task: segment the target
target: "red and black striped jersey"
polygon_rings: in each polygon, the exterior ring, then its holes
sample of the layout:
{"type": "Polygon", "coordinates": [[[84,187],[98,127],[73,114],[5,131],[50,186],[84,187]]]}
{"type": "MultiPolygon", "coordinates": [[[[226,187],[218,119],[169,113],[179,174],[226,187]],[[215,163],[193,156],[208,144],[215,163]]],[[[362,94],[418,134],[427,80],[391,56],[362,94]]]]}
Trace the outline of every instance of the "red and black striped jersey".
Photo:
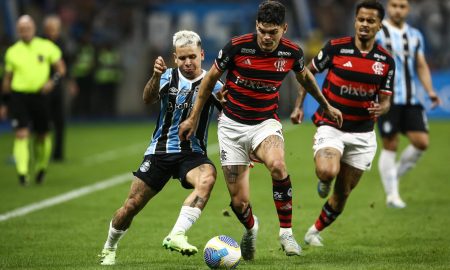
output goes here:
{"type": "Polygon", "coordinates": [[[228,90],[227,101],[224,106],[223,111],[228,117],[238,122],[252,125],[260,123],[265,120],[273,118],[279,120],[277,111],[279,99],[279,91],[282,81],[290,70],[301,73],[304,69],[304,57],[302,49],[296,44],[288,39],[282,38],[277,48],[272,52],[262,52],[256,41],[257,35],[252,33],[233,38],[219,53],[215,61],[215,66],[222,71],[228,70],[226,78],[225,89],[228,90]]]}
{"type": "MultiPolygon", "coordinates": [[[[338,39],[330,40],[312,61],[312,64],[316,71],[321,72],[328,68],[328,71],[322,87],[323,94],[332,106],[340,110],[343,116],[343,124],[340,130],[348,132],[365,132],[372,131],[374,127],[375,119],[371,117],[367,109],[371,106],[372,102],[377,101],[379,94],[388,95],[392,95],[393,81],[395,73],[395,64],[394,60],[386,50],[376,43],[370,52],[362,53],[355,45],[354,37],[345,37],[338,39]]],[[[312,117],[313,122],[318,126],[323,125],[329,125],[339,128],[336,124],[325,115],[323,110],[320,106],[312,117]]]]}

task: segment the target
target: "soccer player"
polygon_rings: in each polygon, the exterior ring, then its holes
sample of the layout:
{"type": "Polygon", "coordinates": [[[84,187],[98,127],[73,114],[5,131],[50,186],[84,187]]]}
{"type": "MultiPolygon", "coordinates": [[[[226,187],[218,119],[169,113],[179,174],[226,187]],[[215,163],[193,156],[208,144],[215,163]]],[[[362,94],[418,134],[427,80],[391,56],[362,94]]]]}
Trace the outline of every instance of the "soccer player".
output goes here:
{"type": "Polygon", "coordinates": [[[51,154],[50,119],[48,108],[49,94],[65,74],[66,70],[61,51],[54,43],[46,39],[35,37],[36,27],[33,19],[28,15],[23,15],[16,21],[17,32],[20,39],[8,49],[5,55],[5,74],[3,80],[3,87],[4,97],[8,99],[8,108],[15,134],[13,152],[20,185],[26,185],[30,174],[34,171],[36,183],[42,183],[46,172],[51,154]],[[30,151],[30,132],[35,133],[34,151],[30,151]],[[30,169],[30,162],[31,154],[34,154],[34,170],[30,169]],[[53,66],[55,72],[50,77],[50,71],[53,66]]]}
{"type": "Polygon", "coordinates": [[[283,79],[291,69],[295,72],[297,80],[316,98],[330,118],[340,127],[342,120],[340,112],[331,106],[322,95],[312,74],[304,66],[303,51],[296,43],[282,37],[288,27],[285,21],[285,8],[279,1],[264,1],[259,6],[256,23],[256,34],[252,33],[233,38],[219,53],[213,65],[201,84],[198,98],[190,115],[180,126],[180,138],[186,140],[196,131],[197,127],[203,125],[200,113],[214,88],[216,82],[227,69],[226,79],[227,101],[224,105],[223,112],[219,119],[218,132],[221,164],[231,199],[231,208],[245,229],[241,244],[242,256],[246,261],[254,258],[259,220],[252,213],[249,190],[249,165],[252,157],[262,162],[270,172],[273,190],[273,197],[280,225],[279,240],[286,255],[299,255],[301,250],[292,233],[292,189],[290,177],[286,167],[282,127],[277,113],[280,87],[283,79]]]}
{"type": "MultiPolygon", "coordinates": [[[[387,51],[375,43],[375,35],[381,28],[381,22],[384,16],[384,8],[379,2],[372,0],[366,0],[357,4],[354,27],[356,33],[354,37],[346,37],[330,40],[313,59],[309,66],[313,73],[320,72],[329,69],[322,89],[325,96],[331,104],[342,111],[343,121],[342,127],[337,126],[335,122],[323,113],[323,108],[319,107],[312,118],[317,128],[313,145],[316,174],[319,179],[318,190],[320,197],[324,198],[328,196],[333,179],[336,178],[333,193],[324,204],[322,211],[315,223],[309,229],[304,237],[305,243],[315,246],[322,246],[321,238],[319,233],[333,222],[342,212],[352,189],[356,187],[364,171],[370,169],[376,150],[376,135],[374,131],[375,119],[389,110],[390,99],[395,71],[395,62],[387,51]]],[[[296,107],[291,115],[295,123],[296,115],[300,115],[300,109],[296,107]]],[[[304,95],[300,95],[297,100],[297,105],[302,105],[304,95]]]]}
{"type": "MultiPolygon", "coordinates": [[[[171,232],[163,241],[163,246],[168,249],[177,251],[184,255],[192,255],[198,252],[197,248],[187,242],[186,232],[199,217],[208,200],[216,178],[216,171],[215,167],[206,154],[208,125],[214,109],[213,104],[220,106],[219,100],[213,94],[208,100],[200,116],[202,123],[197,132],[184,141],[180,141],[178,134],[179,125],[187,116],[198,94],[197,90],[206,73],[201,67],[201,63],[204,58],[200,37],[193,31],[179,31],[173,35],[174,58],[177,68],[167,68],[162,56],[155,59],[153,75],[147,83],[143,92],[143,99],[146,104],[160,100],[161,108],[155,130],[140,167],[134,173],[135,178],[132,182],[129,195],[123,206],[118,209],[111,221],[108,236],[101,255],[101,265],[115,265],[116,250],[118,242],[128,229],[133,219],[147,203],[151,199],[161,190],[171,177],[178,179],[183,187],[189,189],[194,188],[193,192],[185,199],[178,218],[171,232]]],[[[220,81],[213,85],[214,94],[218,93],[224,86],[220,81]]]]}
{"type": "Polygon", "coordinates": [[[387,197],[386,202],[388,207],[397,208],[403,208],[407,206],[399,194],[399,178],[416,165],[417,162],[429,145],[428,125],[425,111],[418,98],[421,89],[416,84],[416,78],[418,77],[432,102],[433,108],[439,105],[441,101],[433,89],[430,71],[424,55],[424,39],[418,29],[412,27],[405,22],[409,11],[409,5],[408,0],[387,0],[387,19],[383,21],[382,30],[377,35],[377,41],[391,53],[396,63],[396,73],[393,100],[390,111],[379,119],[378,124],[379,130],[382,137],[383,147],[379,159],[378,166],[382,181],[387,197]],[[403,151],[398,162],[396,164],[396,153],[398,149],[400,132],[406,135],[410,143],[403,151]]]}

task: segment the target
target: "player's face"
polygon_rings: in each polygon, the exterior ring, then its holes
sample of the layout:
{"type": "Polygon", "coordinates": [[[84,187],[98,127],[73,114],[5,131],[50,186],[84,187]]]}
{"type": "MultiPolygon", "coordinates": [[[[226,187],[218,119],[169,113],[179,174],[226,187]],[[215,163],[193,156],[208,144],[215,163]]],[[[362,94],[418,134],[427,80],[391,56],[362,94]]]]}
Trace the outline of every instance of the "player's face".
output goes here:
{"type": "Polygon", "coordinates": [[[356,16],[355,21],[355,28],[356,36],[359,40],[364,42],[369,41],[374,39],[376,34],[381,28],[381,21],[378,16],[378,12],[376,9],[372,9],[360,8],[356,16]]]}
{"type": "Polygon", "coordinates": [[[395,24],[400,25],[404,23],[407,17],[409,10],[409,5],[408,0],[389,0],[388,2],[387,9],[387,13],[390,20],[395,24]]]}
{"type": "Polygon", "coordinates": [[[277,48],[280,41],[283,35],[287,29],[287,23],[281,26],[272,24],[262,23],[258,23],[258,21],[256,22],[257,42],[261,50],[265,52],[272,52],[277,48]]]}
{"type": "Polygon", "coordinates": [[[35,26],[33,22],[28,20],[26,21],[22,21],[18,23],[17,27],[17,31],[19,38],[25,42],[30,42],[33,38],[35,34],[35,26]]]}
{"type": "Polygon", "coordinates": [[[183,76],[189,79],[194,79],[199,76],[200,76],[202,72],[201,67],[201,61],[204,60],[204,52],[200,47],[196,46],[186,46],[184,47],[176,47],[174,55],[174,59],[176,64],[183,76]]]}

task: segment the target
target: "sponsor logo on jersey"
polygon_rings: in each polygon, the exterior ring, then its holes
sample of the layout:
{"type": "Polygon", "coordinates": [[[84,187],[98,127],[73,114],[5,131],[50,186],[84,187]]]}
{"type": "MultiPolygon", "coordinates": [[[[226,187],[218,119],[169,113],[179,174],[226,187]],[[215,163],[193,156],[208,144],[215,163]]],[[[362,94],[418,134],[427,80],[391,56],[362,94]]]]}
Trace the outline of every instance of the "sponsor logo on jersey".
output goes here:
{"type": "Polygon", "coordinates": [[[255,49],[247,48],[241,48],[241,53],[244,54],[255,54],[256,52],[256,50],[255,49]]]}
{"type": "Polygon", "coordinates": [[[249,65],[253,65],[252,64],[249,58],[247,58],[241,62],[243,63],[243,64],[251,66],[249,65]]]}
{"type": "Polygon", "coordinates": [[[226,151],[222,149],[220,153],[220,157],[221,161],[226,161],[227,159],[227,153],[226,151]]]}
{"type": "Polygon", "coordinates": [[[342,48],[340,51],[341,54],[354,54],[354,49],[348,49],[342,48]]]}
{"type": "Polygon", "coordinates": [[[371,97],[375,95],[376,91],[376,89],[364,89],[364,88],[360,86],[358,87],[354,87],[354,86],[350,84],[351,85],[342,85],[340,88],[340,94],[342,95],[347,94],[345,95],[358,96],[364,97],[367,96],[371,97]]]}
{"type": "Polygon", "coordinates": [[[238,76],[235,81],[234,83],[239,86],[255,90],[267,92],[273,92],[277,91],[277,87],[275,84],[264,82],[265,81],[255,80],[245,79],[238,76]]]}
{"type": "Polygon", "coordinates": [[[223,51],[221,49],[218,54],[218,57],[216,58],[221,59],[223,55],[223,51]]]}
{"type": "Polygon", "coordinates": [[[384,64],[380,62],[376,62],[372,65],[372,69],[376,75],[383,75],[384,68],[384,64]]]}
{"type": "Polygon", "coordinates": [[[386,56],[378,54],[379,53],[374,53],[374,57],[378,59],[376,60],[381,60],[379,59],[383,60],[386,60],[386,56]]]}
{"type": "Polygon", "coordinates": [[[168,91],[169,95],[177,95],[179,91],[176,87],[170,87],[168,91]]]}
{"type": "Polygon", "coordinates": [[[285,59],[281,58],[280,58],[275,61],[274,65],[277,71],[285,71],[285,66],[287,62],[285,59]]]}
{"type": "Polygon", "coordinates": [[[291,56],[291,52],[278,51],[278,56],[291,56]]]}
{"type": "Polygon", "coordinates": [[[347,67],[353,67],[351,61],[349,61],[347,62],[342,66],[347,67]]]}

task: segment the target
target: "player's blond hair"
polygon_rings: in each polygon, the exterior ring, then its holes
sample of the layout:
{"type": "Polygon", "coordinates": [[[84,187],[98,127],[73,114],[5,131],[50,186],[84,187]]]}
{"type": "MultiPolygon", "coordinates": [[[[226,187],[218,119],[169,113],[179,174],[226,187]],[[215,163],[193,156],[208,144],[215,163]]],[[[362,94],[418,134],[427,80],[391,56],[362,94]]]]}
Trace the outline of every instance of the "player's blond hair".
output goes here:
{"type": "Polygon", "coordinates": [[[200,36],[196,33],[192,31],[185,30],[181,30],[181,31],[176,32],[173,37],[173,46],[174,48],[178,47],[195,46],[201,47],[201,40],[200,36]]]}

